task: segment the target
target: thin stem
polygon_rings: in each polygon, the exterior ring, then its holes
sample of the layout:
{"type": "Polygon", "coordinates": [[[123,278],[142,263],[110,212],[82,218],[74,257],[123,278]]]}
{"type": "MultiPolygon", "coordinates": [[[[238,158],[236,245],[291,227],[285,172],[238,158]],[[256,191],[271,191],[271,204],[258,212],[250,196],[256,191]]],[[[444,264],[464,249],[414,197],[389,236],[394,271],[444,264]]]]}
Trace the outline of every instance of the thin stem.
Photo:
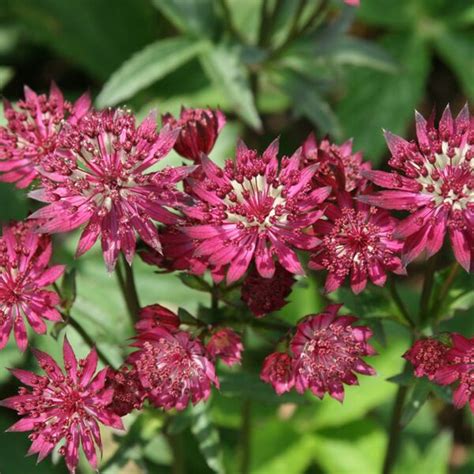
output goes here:
{"type": "Polygon", "coordinates": [[[242,419],[241,429],[240,434],[241,458],[241,468],[240,470],[241,474],[250,474],[251,456],[251,401],[247,399],[243,401],[241,413],[242,419]]]}
{"type": "Polygon", "coordinates": [[[182,438],[180,434],[173,435],[165,432],[165,435],[173,455],[172,474],[185,474],[185,467],[184,462],[185,456],[183,446],[183,442],[182,438]]]}
{"type": "Polygon", "coordinates": [[[211,308],[214,314],[218,309],[219,305],[219,287],[214,283],[211,290],[211,308]]]}
{"type": "Polygon", "coordinates": [[[389,286],[389,290],[393,301],[396,305],[400,311],[406,323],[407,323],[413,330],[416,326],[414,322],[400,296],[394,279],[390,277],[389,286]]]}
{"type": "Polygon", "coordinates": [[[424,277],[422,292],[420,301],[419,312],[419,319],[420,323],[424,323],[428,320],[431,296],[434,282],[434,277],[437,259],[437,254],[428,260],[425,270],[424,277]]]}
{"type": "Polygon", "coordinates": [[[119,284],[121,290],[131,319],[133,323],[137,320],[140,308],[140,304],[132,266],[123,258],[122,261],[117,263],[116,273],[119,284]]]}
{"type": "Polygon", "coordinates": [[[443,301],[447,295],[455,279],[461,268],[458,262],[454,262],[452,265],[449,273],[442,285],[436,299],[436,303],[433,308],[436,313],[440,312],[441,306],[443,301]]]}

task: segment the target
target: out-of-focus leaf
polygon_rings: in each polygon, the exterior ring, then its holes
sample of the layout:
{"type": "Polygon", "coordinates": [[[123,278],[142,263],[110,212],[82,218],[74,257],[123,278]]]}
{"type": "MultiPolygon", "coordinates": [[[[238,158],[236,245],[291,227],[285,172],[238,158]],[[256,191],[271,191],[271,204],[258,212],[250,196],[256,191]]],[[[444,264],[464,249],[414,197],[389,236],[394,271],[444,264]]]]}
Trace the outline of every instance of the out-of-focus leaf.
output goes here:
{"type": "Polygon", "coordinates": [[[211,289],[210,285],[202,278],[196,275],[185,273],[181,273],[177,276],[181,282],[188,287],[198,291],[209,292],[211,289]]]}
{"type": "Polygon", "coordinates": [[[414,111],[422,97],[425,83],[429,68],[429,53],[423,40],[408,34],[394,34],[386,37],[381,43],[400,62],[401,69],[399,74],[386,74],[362,68],[351,70],[348,79],[348,88],[344,97],[336,109],[343,126],[345,136],[354,137],[354,146],[367,152],[370,159],[377,161],[385,151],[386,147],[382,132],[382,128],[388,129],[394,133],[403,135],[413,117],[414,111]]]}
{"type": "Polygon", "coordinates": [[[387,381],[400,385],[408,386],[414,383],[415,379],[411,370],[409,371],[405,371],[391,377],[387,378],[387,381]]]}
{"type": "Polygon", "coordinates": [[[185,63],[198,54],[204,48],[206,43],[196,41],[183,37],[178,37],[156,41],[134,55],[121,66],[109,79],[97,98],[97,103],[99,107],[114,105],[123,100],[130,98],[136,93],[185,63]]]}
{"type": "Polygon", "coordinates": [[[67,270],[64,275],[61,284],[61,295],[62,299],[61,303],[67,313],[71,309],[76,299],[77,294],[76,279],[76,270],[73,268],[67,270]]]}
{"type": "Polygon", "coordinates": [[[201,452],[206,460],[208,466],[215,472],[219,474],[224,474],[224,464],[222,448],[220,442],[220,438],[219,433],[211,421],[209,413],[209,402],[202,402],[189,409],[192,417],[191,430],[196,438],[201,452]]]}
{"type": "Polygon", "coordinates": [[[205,36],[212,36],[214,32],[217,23],[217,19],[214,10],[215,1],[211,0],[152,0],[153,5],[163,13],[174,26],[184,32],[193,34],[200,37],[205,36]]]}
{"type": "Polygon", "coordinates": [[[0,351],[0,383],[1,383],[8,379],[11,375],[7,368],[13,368],[18,367],[21,363],[21,361],[25,358],[25,354],[20,351],[17,346],[12,334],[9,341],[5,347],[0,351]]]}
{"type": "Polygon", "coordinates": [[[239,47],[226,44],[221,44],[210,49],[201,55],[201,61],[204,69],[209,78],[213,81],[216,87],[220,88],[232,104],[237,114],[241,116],[243,120],[256,129],[261,129],[261,121],[256,108],[247,72],[240,58],[240,51],[239,47]]]}
{"type": "Polygon", "coordinates": [[[370,24],[385,26],[391,26],[397,28],[405,28],[410,25],[417,19],[413,16],[417,7],[417,1],[409,0],[403,0],[394,2],[393,0],[368,0],[361,3],[358,13],[358,17],[370,24]]]}
{"type": "Polygon", "coordinates": [[[17,190],[12,184],[6,183],[0,183],[0,202],[9,204],[0,206],[0,223],[4,223],[10,220],[20,220],[26,217],[28,208],[27,204],[26,193],[22,190],[17,190]]]}
{"type": "Polygon", "coordinates": [[[4,86],[8,83],[13,76],[14,72],[12,68],[4,66],[0,66],[0,90],[2,90],[4,86]]]}
{"type": "Polygon", "coordinates": [[[254,44],[257,42],[259,26],[260,24],[261,4],[262,0],[225,0],[228,4],[232,19],[236,29],[251,43],[254,44]]]}
{"type": "Polygon", "coordinates": [[[408,401],[404,406],[401,418],[401,425],[404,426],[408,425],[422,407],[427,400],[429,395],[431,391],[431,385],[427,379],[423,378],[418,378],[413,387],[410,397],[408,401]]]}
{"type": "Polygon", "coordinates": [[[178,311],[178,316],[181,323],[190,325],[194,325],[198,324],[199,321],[186,310],[183,308],[179,308],[178,311]]]}
{"type": "Polygon", "coordinates": [[[2,26],[0,29],[0,54],[5,54],[11,52],[16,45],[19,38],[19,31],[18,27],[14,26],[2,26]]]}
{"type": "Polygon", "coordinates": [[[438,52],[447,64],[451,66],[456,73],[466,92],[470,100],[474,100],[474,31],[445,31],[440,35],[435,37],[435,45],[438,52]]]}
{"type": "Polygon", "coordinates": [[[448,432],[442,432],[432,441],[424,452],[422,456],[420,456],[418,462],[414,467],[414,472],[436,474],[447,474],[449,471],[449,462],[452,440],[451,434],[448,432]]]}
{"type": "Polygon", "coordinates": [[[74,63],[82,66],[99,79],[105,79],[120,66],[124,59],[153,40],[156,23],[153,18],[153,9],[147,0],[122,0],[118,2],[113,0],[18,0],[10,3],[14,13],[24,27],[24,33],[47,45],[74,63]]]}

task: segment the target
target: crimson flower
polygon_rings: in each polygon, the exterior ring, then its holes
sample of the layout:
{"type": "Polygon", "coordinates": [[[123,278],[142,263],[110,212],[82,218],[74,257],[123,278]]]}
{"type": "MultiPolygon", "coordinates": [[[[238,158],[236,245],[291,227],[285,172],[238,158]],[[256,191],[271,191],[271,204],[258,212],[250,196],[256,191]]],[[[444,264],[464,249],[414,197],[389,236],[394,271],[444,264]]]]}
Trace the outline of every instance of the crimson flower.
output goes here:
{"type": "Polygon", "coordinates": [[[11,369],[12,374],[30,388],[21,387],[18,395],[2,400],[0,405],[16,410],[23,418],[8,429],[8,431],[32,432],[29,437],[33,442],[27,454],[38,454],[38,461],[43,460],[64,438],[64,443],[58,452],[65,457],[66,464],[70,473],[75,473],[79,457],[79,447],[81,443],[87,459],[93,468],[97,470],[97,459],[96,446],[102,448],[99,424],[123,430],[122,420],[108,408],[113,396],[113,390],[104,388],[107,369],[103,369],[95,375],[98,359],[94,348],[85,359],[78,362],[71,346],[65,337],[63,346],[64,362],[64,372],[49,355],[38,350],[32,351],[45,375],[39,375],[20,369],[11,369]]]}
{"type": "Polygon", "coordinates": [[[352,326],[358,319],[353,316],[337,316],[339,309],[342,305],[329,305],[322,314],[310,315],[297,325],[297,330],[291,342],[291,348],[294,360],[293,365],[295,380],[295,388],[301,394],[308,388],[315,395],[321,399],[327,391],[334,398],[342,402],[344,397],[343,383],[351,385],[357,384],[358,380],[354,372],[366,375],[375,375],[375,370],[361,359],[362,356],[373,355],[377,352],[369,345],[368,340],[372,335],[372,331],[366,326],[352,326]]]}
{"type": "Polygon", "coordinates": [[[224,114],[220,110],[204,109],[194,109],[182,107],[179,119],[175,119],[170,113],[162,115],[162,121],[163,125],[168,125],[170,128],[180,130],[174,148],[177,153],[186,158],[199,162],[202,154],[208,155],[213,148],[218,136],[226,121],[224,114]]]}
{"type": "Polygon", "coordinates": [[[294,373],[292,365],[293,363],[292,358],[286,353],[275,352],[267,356],[264,361],[260,377],[264,382],[271,384],[278,395],[291,390],[293,388],[295,381],[294,373]]]}
{"type": "Polygon", "coordinates": [[[304,274],[303,269],[293,249],[311,249],[318,243],[318,239],[304,232],[305,228],[317,221],[324,212],[318,207],[330,193],[330,187],[314,188],[310,183],[318,165],[301,168],[301,150],[297,151],[291,158],[283,158],[280,167],[277,159],[278,141],[274,141],[261,156],[241,143],[237,146],[236,160],[227,160],[224,171],[206,157],[202,157],[202,178],[188,178],[188,183],[196,200],[193,206],[185,206],[183,211],[192,221],[182,229],[187,235],[196,240],[194,256],[206,256],[209,262],[218,269],[226,269],[227,283],[231,284],[242,277],[253,260],[260,275],[265,278],[271,278],[275,272],[275,258],[289,273],[304,274]]]}
{"type": "Polygon", "coordinates": [[[229,366],[232,366],[241,362],[241,353],[244,349],[240,335],[231,329],[229,328],[222,328],[213,333],[206,345],[207,352],[208,352],[214,360],[217,357],[221,359],[223,363],[229,366]]]}
{"type": "Polygon", "coordinates": [[[218,387],[219,385],[214,366],[209,359],[205,348],[198,339],[193,339],[189,333],[179,330],[171,332],[163,327],[155,327],[149,331],[138,334],[136,342],[131,345],[139,349],[130,355],[129,361],[136,369],[137,374],[150,402],[156,406],[168,410],[174,408],[181,410],[185,409],[190,401],[194,404],[209,397],[212,383],[218,387]]]}
{"type": "Polygon", "coordinates": [[[59,143],[58,136],[64,121],[75,125],[86,113],[90,107],[90,98],[88,94],[84,94],[73,104],[65,100],[58,87],[52,82],[49,97],[42,95],[38,95],[28,87],[24,88],[24,100],[19,100],[15,108],[8,101],[4,100],[4,114],[8,124],[0,129],[0,181],[14,183],[19,188],[26,188],[38,175],[37,169],[48,155],[55,152],[59,143]]]}
{"type": "Polygon", "coordinates": [[[293,285],[296,281],[293,274],[284,269],[281,265],[277,263],[274,275],[270,278],[262,278],[254,268],[244,279],[241,289],[241,298],[256,317],[261,317],[269,313],[280,309],[287,304],[285,298],[289,296],[293,285]]]}
{"type": "Polygon", "coordinates": [[[384,286],[387,276],[385,272],[389,271],[399,274],[404,274],[406,270],[402,266],[399,255],[403,244],[392,236],[397,222],[387,211],[369,206],[352,198],[348,193],[338,193],[336,204],[331,203],[327,205],[325,213],[327,220],[320,220],[314,226],[315,233],[321,240],[321,244],[315,249],[308,266],[315,270],[327,270],[328,274],[325,286],[325,291],[330,292],[336,290],[343,282],[346,277],[350,275],[350,283],[353,292],[357,294],[364,290],[369,278],[375,285],[384,286]]]}
{"type": "Polygon", "coordinates": [[[368,171],[363,174],[377,185],[387,189],[370,196],[360,197],[362,201],[384,208],[410,211],[410,215],[399,224],[396,231],[396,237],[405,239],[402,256],[403,263],[409,263],[425,249],[429,258],[440,250],[448,231],[456,259],[468,271],[474,271],[474,122],[466,105],[454,120],[449,107],[445,109],[437,130],[431,119],[428,123],[420,114],[416,113],[417,142],[409,142],[386,131],[387,143],[392,155],[389,165],[395,170],[391,173],[380,171],[368,171]]]}
{"type": "Polygon", "coordinates": [[[19,222],[3,228],[3,235],[0,239],[0,349],[5,347],[13,328],[17,346],[23,351],[27,348],[28,340],[25,319],[37,334],[44,334],[47,329],[44,320],[59,321],[62,315],[54,308],[60,301],[56,292],[50,291],[45,288],[53,283],[63,274],[64,266],[60,265],[48,267],[52,252],[52,242],[49,236],[33,233],[31,223],[19,222]]]}
{"type": "Polygon", "coordinates": [[[112,412],[121,417],[131,413],[134,409],[138,410],[142,408],[146,394],[142,386],[135,369],[123,365],[118,371],[108,367],[106,381],[106,388],[113,390],[113,397],[108,407],[112,412]]]}
{"type": "Polygon", "coordinates": [[[65,127],[61,135],[61,146],[55,156],[49,158],[41,167],[42,188],[31,192],[30,196],[49,205],[34,213],[31,217],[45,220],[38,230],[49,233],[70,231],[87,223],[79,241],[76,255],[80,256],[90,249],[100,236],[105,261],[109,272],[114,269],[120,251],[131,264],[135,252],[136,232],[149,245],[157,251],[161,250],[157,229],[152,221],[174,222],[175,216],[164,207],[176,205],[182,195],[173,188],[190,170],[184,166],[145,173],[171,150],[177,134],[165,128],[157,135],[155,118],[152,113],[137,127],[133,115],[125,111],[108,109],[100,112],[90,112],[74,127],[65,127]]]}
{"type": "Polygon", "coordinates": [[[449,347],[437,339],[431,338],[424,338],[416,341],[408,351],[402,356],[407,360],[411,362],[414,367],[414,373],[416,377],[421,377],[426,376],[431,380],[433,380],[438,370],[446,364],[446,357],[449,347]]]}
{"type": "Polygon", "coordinates": [[[135,327],[138,333],[146,332],[156,327],[163,327],[172,332],[179,329],[180,321],[177,315],[168,309],[158,304],[154,304],[142,308],[139,313],[140,318],[135,327]]]}

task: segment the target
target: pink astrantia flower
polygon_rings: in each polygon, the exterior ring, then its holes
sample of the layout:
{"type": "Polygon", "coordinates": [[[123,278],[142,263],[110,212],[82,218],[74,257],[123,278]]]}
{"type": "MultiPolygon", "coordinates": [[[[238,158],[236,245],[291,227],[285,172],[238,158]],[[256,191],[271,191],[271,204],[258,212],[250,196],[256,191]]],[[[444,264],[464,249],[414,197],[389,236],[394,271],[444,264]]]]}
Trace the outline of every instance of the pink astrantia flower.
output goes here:
{"type": "Polygon", "coordinates": [[[343,282],[346,277],[350,275],[350,283],[353,292],[357,294],[364,290],[369,278],[375,285],[384,286],[387,276],[385,272],[389,271],[399,274],[405,273],[400,260],[400,252],[403,245],[401,241],[394,238],[393,233],[397,222],[387,211],[369,206],[354,199],[347,193],[338,193],[336,204],[328,204],[325,214],[327,220],[320,220],[314,226],[315,234],[322,239],[321,243],[315,250],[311,257],[309,267],[315,270],[327,270],[328,274],[325,286],[325,291],[330,292],[336,290],[343,282]]]}
{"type": "Polygon", "coordinates": [[[64,100],[63,95],[56,85],[52,83],[49,98],[45,95],[38,95],[26,85],[24,89],[25,98],[17,102],[14,108],[8,101],[4,101],[4,114],[8,124],[0,129],[0,181],[15,183],[18,188],[26,188],[38,175],[37,168],[50,153],[54,153],[58,145],[58,135],[64,120],[72,124],[76,123],[90,109],[90,99],[88,94],[84,94],[73,104],[64,100]]]}
{"type": "Polygon", "coordinates": [[[433,380],[438,370],[447,363],[446,356],[449,349],[449,346],[434,338],[424,338],[416,341],[413,345],[402,357],[411,362],[414,368],[414,373],[416,377],[421,377],[426,376],[431,380],[433,380]]]}
{"type": "Polygon", "coordinates": [[[404,263],[408,263],[425,250],[429,258],[439,251],[448,231],[456,259],[468,271],[474,271],[474,122],[466,105],[454,120],[448,105],[436,130],[432,120],[428,122],[416,112],[417,141],[411,143],[386,131],[386,139],[392,155],[389,164],[395,171],[391,173],[380,171],[365,172],[365,176],[381,187],[388,189],[369,196],[360,197],[365,202],[388,209],[408,210],[411,214],[398,225],[396,235],[405,240],[402,256],[404,263]]]}
{"type": "Polygon", "coordinates": [[[135,369],[123,365],[119,370],[108,368],[106,380],[106,388],[113,389],[113,397],[111,402],[107,407],[118,416],[122,417],[130,413],[136,409],[138,410],[142,408],[146,393],[142,386],[137,373],[135,369]]]}
{"type": "Polygon", "coordinates": [[[158,304],[154,304],[145,307],[140,310],[139,315],[140,318],[135,327],[138,333],[146,332],[156,327],[162,327],[171,332],[179,329],[180,321],[176,314],[164,307],[158,304]]]}
{"type": "Polygon", "coordinates": [[[0,350],[7,344],[12,328],[18,346],[23,352],[26,348],[28,343],[27,332],[25,325],[25,319],[37,334],[44,334],[47,329],[44,320],[61,321],[61,314],[54,308],[60,301],[57,293],[46,289],[50,285],[56,281],[63,273],[64,265],[49,266],[52,250],[52,242],[49,236],[33,233],[31,223],[20,222],[4,227],[0,243],[0,350]]]}
{"type": "Polygon", "coordinates": [[[324,212],[318,207],[330,193],[330,187],[314,188],[310,183],[318,165],[301,168],[301,150],[297,151],[291,158],[282,158],[280,167],[277,159],[278,142],[274,141],[261,156],[240,142],[237,148],[236,160],[227,160],[224,171],[206,157],[202,157],[203,179],[189,179],[188,182],[197,200],[193,206],[185,207],[183,211],[194,223],[183,227],[185,233],[196,240],[195,256],[207,256],[211,265],[226,270],[227,283],[231,284],[242,277],[253,260],[260,275],[265,278],[271,278],[275,272],[275,258],[288,271],[295,274],[304,274],[303,269],[293,249],[311,249],[318,243],[318,239],[304,232],[305,228],[317,221],[324,212]]]}
{"type": "Polygon", "coordinates": [[[348,192],[363,190],[367,184],[367,179],[362,176],[362,172],[371,169],[371,163],[363,161],[363,157],[361,152],[353,152],[352,147],[352,140],[347,141],[341,145],[332,144],[328,139],[324,139],[318,144],[315,136],[312,132],[302,145],[302,152],[305,165],[317,163],[319,165],[313,179],[319,185],[328,185],[332,187],[335,192],[344,190],[348,192]]]}
{"type": "Polygon", "coordinates": [[[275,352],[268,355],[264,360],[260,376],[261,380],[272,385],[277,394],[280,395],[291,390],[293,388],[295,380],[292,364],[292,358],[286,353],[275,352]]]}
{"type": "Polygon", "coordinates": [[[200,161],[201,154],[207,155],[213,148],[218,136],[226,121],[224,114],[220,110],[204,109],[194,109],[182,107],[179,119],[176,119],[170,114],[163,115],[162,120],[163,125],[167,125],[174,129],[179,129],[179,134],[173,149],[180,155],[196,162],[200,161]]]}
{"type": "Polygon", "coordinates": [[[194,404],[209,397],[211,390],[211,384],[219,386],[213,363],[209,359],[206,350],[200,341],[192,338],[190,334],[184,331],[176,331],[172,333],[162,327],[156,327],[149,331],[138,334],[137,339],[133,346],[139,349],[130,355],[129,362],[135,366],[139,378],[147,393],[148,399],[156,406],[168,410],[174,408],[178,410],[184,410],[190,401],[194,404]]]}
{"type": "Polygon", "coordinates": [[[256,270],[252,270],[244,279],[241,289],[241,298],[246,304],[255,316],[261,317],[269,313],[280,309],[287,304],[286,298],[291,292],[292,287],[296,280],[293,275],[277,263],[274,275],[270,278],[264,278],[260,276],[256,270]]]}
{"type": "Polygon", "coordinates": [[[49,204],[36,212],[31,217],[45,220],[38,230],[49,233],[70,231],[87,223],[79,241],[76,255],[80,256],[90,249],[100,236],[105,261],[109,271],[113,270],[121,251],[131,264],[135,251],[136,233],[149,245],[157,251],[161,250],[158,233],[153,220],[168,223],[173,223],[176,217],[164,206],[174,206],[182,197],[173,187],[190,171],[187,167],[169,168],[156,172],[145,173],[171,150],[177,134],[166,128],[157,135],[155,118],[152,113],[137,127],[133,114],[124,111],[109,109],[101,112],[92,112],[85,116],[76,127],[65,127],[61,135],[61,146],[56,155],[45,162],[40,171],[43,177],[41,189],[31,192],[29,196],[49,204]]]}
{"type": "Polygon", "coordinates": [[[360,0],[344,0],[345,3],[352,6],[360,6],[360,0]]]}
{"type": "Polygon", "coordinates": [[[87,459],[93,468],[97,470],[97,457],[96,446],[102,448],[99,424],[119,429],[124,429],[120,417],[113,413],[107,406],[112,400],[113,390],[104,388],[107,369],[103,369],[95,375],[98,358],[94,348],[86,358],[78,362],[71,346],[65,337],[63,349],[65,371],[47,354],[38,350],[33,352],[45,375],[39,375],[20,369],[12,369],[12,374],[30,388],[20,388],[19,395],[8,398],[0,402],[0,405],[16,410],[23,418],[12,426],[8,431],[32,431],[29,437],[33,441],[28,454],[38,454],[38,462],[42,460],[52,451],[54,447],[64,441],[59,453],[65,457],[66,464],[70,473],[75,473],[79,457],[79,447],[81,443],[87,459]]]}
{"type": "Polygon", "coordinates": [[[446,359],[447,363],[436,372],[435,381],[442,385],[449,385],[457,381],[458,384],[453,393],[453,399],[454,405],[458,408],[463,407],[466,403],[470,403],[470,409],[474,414],[474,338],[468,338],[456,333],[451,334],[452,348],[447,352],[446,359]]]}
{"type": "Polygon", "coordinates": [[[241,336],[231,329],[229,328],[222,328],[213,333],[206,345],[206,349],[213,359],[220,358],[225,365],[232,366],[240,363],[241,359],[241,353],[244,348],[242,343],[241,336]]]}
{"type": "Polygon", "coordinates": [[[353,316],[337,316],[337,312],[342,305],[329,305],[322,314],[310,315],[298,324],[296,333],[291,342],[291,348],[294,359],[293,368],[295,375],[295,388],[301,394],[308,388],[315,395],[321,399],[327,391],[334,398],[342,402],[344,397],[343,383],[353,385],[358,383],[357,377],[354,372],[366,375],[375,375],[375,370],[361,359],[362,356],[375,355],[375,350],[368,344],[368,340],[372,335],[372,331],[366,326],[352,326],[358,319],[353,316]]]}

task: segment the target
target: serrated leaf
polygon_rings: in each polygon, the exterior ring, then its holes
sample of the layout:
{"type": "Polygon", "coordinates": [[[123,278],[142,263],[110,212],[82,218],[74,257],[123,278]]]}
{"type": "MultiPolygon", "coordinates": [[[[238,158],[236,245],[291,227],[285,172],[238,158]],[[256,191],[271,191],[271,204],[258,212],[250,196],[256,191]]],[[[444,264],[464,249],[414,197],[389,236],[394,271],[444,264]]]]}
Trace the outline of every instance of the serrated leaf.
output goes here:
{"type": "Polygon", "coordinates": [[[131,97],[136,93],[160,79],[190,60],[205,48],[206,43],[197,41],[184,37],[157,40],[125,61],[122,65],[109,79],[97,98],[98,107],[113,105],[131,97]]]}
{"type": "Polygon", "coordinates": [[[201,402],[190,409],[192,419],[191,424],[191,430],[197,441],[199,448],[205,459],[208,466],[215,472],[219,474],[225,473],[223,453],[221,446],[219,432],[212,423],[209,412],[209,402],[201,402]]]}
{"type": "Polygon", "coordinates": [[[212,48],[201,54],[200,58],[203,67],[210,80],[226,95],[233,106],[236,113],[247,123],[255,129],[260,130],[262,125],[255,103],[253,94],[250,85],[248,73],[241,60],[240,53],[240,49],[237,45],[221,44],[212,48]]]}
{"type": "Polygon", "coordinates": [[[408,425],[418,412],[427,400],[429,395],[431,391],[431,385],[427,379],[423,378],[419,378],[415,383],[412,390],[410,397],[408,401],[404,406],[401,418],[401,425],[404,426],[408,425]]]}
{"type": "Polygon", "coordinates": [[[196,275],[185,273],[179,273],[178,277],[182,283],[188,287],[198,291],[208,292],[211,291],[211,287],[203,278],[196,275]]]}

